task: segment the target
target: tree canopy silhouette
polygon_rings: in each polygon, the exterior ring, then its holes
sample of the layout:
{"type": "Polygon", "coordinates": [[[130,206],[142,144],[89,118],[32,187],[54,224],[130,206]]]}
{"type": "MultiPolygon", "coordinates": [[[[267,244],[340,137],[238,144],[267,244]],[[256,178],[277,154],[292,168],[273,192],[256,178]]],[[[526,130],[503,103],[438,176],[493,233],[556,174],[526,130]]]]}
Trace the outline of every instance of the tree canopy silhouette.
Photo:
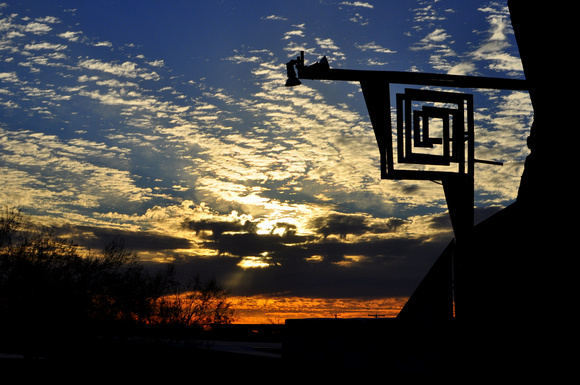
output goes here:
{"type": "Polygon", "coordinates": [[[227,291],[213,279],[204,282],[197,276],[184,283],[176,279],[173,267],[153,273],[140,262],[137,254],[127,250],[122,239],[117,238],[98,252],[87,251],[70,241],[59,239],[51,229],[35,227],[18,209],[5,207],[0,214],[0,327],[5,336],[2,340],[20,344],[24,350],[31,346],[52,346],[81,338],[100,336],[108,334],[147,333],[154,328],[157,334],[160,329],[172,331],[206,327],[216,323],[228,323],[232,321],[233,313],[227,297],[227,291]]]}

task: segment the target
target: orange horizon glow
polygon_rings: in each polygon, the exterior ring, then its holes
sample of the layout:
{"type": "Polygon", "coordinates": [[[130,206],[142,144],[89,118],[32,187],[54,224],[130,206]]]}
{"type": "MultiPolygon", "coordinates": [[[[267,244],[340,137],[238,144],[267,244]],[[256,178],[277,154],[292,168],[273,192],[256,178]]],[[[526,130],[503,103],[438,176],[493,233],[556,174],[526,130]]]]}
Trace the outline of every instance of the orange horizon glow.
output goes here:
{"type": "Polygon", "coordinates": [[[282,324],[288,319],[319,318],[370,318],[374,317],[387,318],[395,318],[409,298],[405,297],[398,297],[374,299],[340,298],[317,298],[295,297],[237,296],[229,299],[235,312],[233,324],[282,324]]]}

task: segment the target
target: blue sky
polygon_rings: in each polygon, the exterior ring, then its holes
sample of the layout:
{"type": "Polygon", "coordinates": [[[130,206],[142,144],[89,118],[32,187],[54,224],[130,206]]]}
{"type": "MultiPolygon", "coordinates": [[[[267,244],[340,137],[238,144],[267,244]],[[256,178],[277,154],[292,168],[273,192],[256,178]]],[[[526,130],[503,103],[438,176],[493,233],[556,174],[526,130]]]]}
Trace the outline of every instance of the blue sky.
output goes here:
{"type": "MultiPolygon", "coordinates": [[[[305,80],[301,87],[285,88],[285,63],[304,50],[310,63],[326,55],[332,68],[414,71],[514,78],[524,78],[505,1],[199,1],[16,1],[0,4],[0,160],[0,203],[20,207],[37,222],[55,226],[61,235],[93,248],[120,234],[145,261],[153,263],[176,262],[182,271],[215,275],[239,295],[277,295],[323,297],[385,297],[410,295],[429,267],[453,236],[441,185],[428,181],[381,181],[378,152],[359,84],[305,80]]],[[[476,158],[504,161],[504,166],[477,165],[476,172],[476,219],[487,216],[514,201],[527,150],[525,143],[533,113],[527,92],[475,90],[476,158]]]]}

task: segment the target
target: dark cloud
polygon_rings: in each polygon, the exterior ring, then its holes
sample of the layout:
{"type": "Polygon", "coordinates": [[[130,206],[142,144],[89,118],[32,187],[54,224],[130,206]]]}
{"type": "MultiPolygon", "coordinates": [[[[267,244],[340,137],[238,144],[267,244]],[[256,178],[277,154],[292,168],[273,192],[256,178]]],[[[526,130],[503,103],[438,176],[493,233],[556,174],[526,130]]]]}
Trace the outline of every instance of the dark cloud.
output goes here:
{"type": "Polygon", "coordinates": [[[84,247],[95,250],[103,249],[109,243],[117,239],[122,239],[125,243],[126,249],[136,252],[143,252],[168,251],[176,249],[187,249],[193,246],[189,240],[182,238],[153,232],[125,230],[91,226],[62,226],[54,228],[55,234],[61,237],[71,238],[76,243],[84,247]]]}
{"type": "Polygon", "coordinates": [[[376,220],[370,228],[369,231],[373,233],[389,233],[396,232],[403,228],[410,223],[408,220],[397,218],[388,218],[388,219],[378,222],[376,220]]]}
{"type": "Polygon", "coordinates": [[[358,214],[346,214],[334,213],[327,216],[315,218],[311,220],[310,224],[316,233],[321,235],[325,238],[331,235],[335,235],[344,240],[349,235],[359,236],[366,233],[378,234],[395,232],[399,230],[410,223],[408,220],[397,218],[377,219],[373,219],[367,216],[358,214]]]}
{"type": "Polygon", "coordinates": [[[258,221],[244,220],[246,221],[236,220],[229,221],[205,219],[203,220],[188,220],[183,222],[182,227],[193,232],[197,236],[203,240],[202,247],[216,250],[219,255],[231,255],[240,257],[259,255],[266,252],[272,254],[278,255],[283,254],[290,244],[302,244],[312,240],[316,237],[296,234],[297,226],[286,222],[278,222],[273,225],[270,233],[262,234],[257,234],[257,227],[258,221]],[[277,229],[284,229],[282,234],[274,233],[277,229]]]}
{"type": "MultiPolygon", "coordinates": [[[[409,225],[409,221],[393,218],[378,221],[361,215],[333,214],[317,218],[310,223],[317,235],[299,235],[295,225],[282,222],[275,224],[271,233],[258,233],[243,221],[228,222],[186,221],[186,228],[199,232],[216,230],[216,236],[205,237],[202,247],[216,250],[218,258],[184,257],[177,259],[178,270],[186,274],[197,273],[216,277],[232,290],[234,295],[275,295],[279,293],[296,296],[355,297],[406,296],[411,294],[449,241],[448,232],[443,232],[441,236],[428,235],[411,237],[401,230],[409,225]],[[260,268],[243,268],[238,264],[248,257],[262,258],[269,266],[260,268]],[[346,235],[358,235],[356,242],[348,241],[346,235]],[[274,230],[284,228],[282,235],[274,230]]],[[[426,227],[434,229],[445,226],[444,220],[437,216],[430,221],[426,221],[426,227]]]]}
{"type": "MultiPolygon", "coordinates": [[[[280,293],[291,296],[349,298],[365,298],[391,296],[407,296],[411,294],[450,239],[446,237],[421,236],[409,237],[401,229],[408,225],[408,221],[392,218],[379,221],[370,219],[362,215],[333,214],[313,221],[312,225],[317,225],[318,235],[299,235],[295,225],[282,221],[274,225],[271,233],[258,233],[254,221],[214,221],[204,220],[183,222],[183,226],[198,234],[202,244],[195,244],[187,239],[153,233],[85,226],[62,226],[54,229],[58,236],[71,238],[83,246],[97,250],[117,238],[123,239],[128,249],[138,252],[149,252],[162,251],[173,255],[179,276],[185,279],[197,274],[203,278],[214,277],[231,290],[232,295],[276,295],[280,293]],[[199,247],[216,250],[217,257],[193,257],[177,253],[177,249],[192,249],[199,247]],[[249,256],[264,257],[269,266],[261,268],[242,268],[239,263],[249,256]],[[345,238],[345,234],[362,236],[352,243],[345,238]],[[372,237],[361,237],[366,234],[372,237]]],[[[432,229],[442,225],[444,220],[436,216],[428,224],[432,229]]],[[[146,265],[153,269],[161,268],[165,265],[146,260],[146,265]]]]}
{"type": "Polygon", "coordinates": [[[217,242],[209,243],[204,244],[207,247],[212,247],[218,250],[219,254],[227,254],[239,256],[252,256],[267,253],[275,255],[286,255],[291,248],[295,248],[297,244],[303,244],[313,237],[304,236],[293,234],[280,235],[274,234],[240,233],[231,233],[222,235],[217,242]]]}
{"type": "Polygon", "coordinates": [[[310,225],[315,229],[316,233],[320,234],[326,238],[330,235],[337,235],[342,239],[346,238],[346,236],[350,234],[355,235],[360,235],[369,230],[369,226],[366,217],[362,215],[353,215],[334,213],[336,214],[331,214],[325,217],[319,217],[312,220],[310,225]]]}
{"type": "MultiPolygon", "coordinates": [[[[430,230],[444,230],[450,227],[447,216],[443,213],[425,218],[425,235],[408,236],[406,229],[412,222],[397,218],[377,219],[358,214],[333,214],[311,220],[310,226],[316,231],[311,236],[298,233],[296,225],[282,221],[274,224],[268,233],[257,232],[257,221],[241,220],[185,220],[181,226],[197,236],[198,243],[183,238],[147,232],[112,229],[89,226],[63,226],[56,228],[57,235],[71,238],[83,246],[97,250],[117,238],[123,239],[128,249],[138,252],[162,252],[172,255],[180,276],[185,279],[197,274],[203,277],[214,277],[228,287],[234,295],[275,295],[281,293],[293,296],[356,297],[407,296],[411,294],[452,237],[448,231],[443,231],[434,236],[430,230]],[[199,248],[216,250],[216,257],[196,257],[179,254],[178,250],[189,249],[199,248]],[[269,265],[262,268],[242,268],[240,263],[250,257],[260,258],[269,265]],[[352,239],[346,235],[356,235],[352,239]]],[[[145,261],[151,269],[162,268],[163,264],[145,261]]]]}
{"type": "Polygon", "coordinates": [[[278,235],[238,234],[226,234],[220,241],[226,242],[222,246],[231,253],[212,258],[182,258],[177,263],[181,272],[199,273],[205,276],[213,275],[230,288],[235,295],[274,295],[279,292],[291,296],[358,297],[407,296],[412,293],[435,260],[444,249],[448,240],[441,239],[429,241],[424,238],[396,238],[354,243],[348,243],[336,238],[298,243],[284,243],[283,237],[278,235]],[[270,267],[241,269],[238,264],[243,258],[239,253],[243,252],[258,255],[267,250],[270,263],[270,267]],[[348,258],[355,255],[361,259],[353,262],[348,258]]]}
{"type": "Polygon", "coordinates": [[[212,240],[216,241],[220,239],[225,232],[255,232],[256,228],[256,223],[248,220],[244,221],[236,220],[232,221],[214,220],[203,220],[188,220],[183,222],[182,227],[192,231],[197,235],[202,235],[199,233],[210,231],[212,240]]]}
{"type": "MultiPolygon", "coordinates": [[[[451,230],[451,221],[449,216],[447,212],[443,212],[445,213],[434,214],[430,216],[427,224],[431,229],[438,230],[451,230]]],[[[475,225],[496,213],[500,211],[503,207],[495,206],[490,207],[486,207],[482,208],[478,207],[474,208],[474,225],[475,225]]]]}
{"type": "Polygon", "coordinates": [[[431,216],[430,217],[427,223],[429,227],[430,228],[434,229],[441,230],[451,229],[451,221],[449,215],[445,212],[446,213],[435,214],[431,216]]]}
{"type": "Polygon", "coordinates": [[[276,229],[280,229],[280,228],[284,229],[284,233],[283,234],[284,236],[288,236],[295,235],[296,233],[297,227],[296,225],[284,222],[277,222],[272,229],[272,234],[276,229]]]}

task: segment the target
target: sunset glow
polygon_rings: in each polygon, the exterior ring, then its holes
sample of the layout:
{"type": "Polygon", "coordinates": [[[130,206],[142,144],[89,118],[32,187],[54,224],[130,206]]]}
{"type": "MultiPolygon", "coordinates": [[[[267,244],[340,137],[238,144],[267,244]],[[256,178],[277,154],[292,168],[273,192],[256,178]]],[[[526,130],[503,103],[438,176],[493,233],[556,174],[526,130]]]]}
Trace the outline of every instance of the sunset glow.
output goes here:
{"type": "Polygon", "coordinates": [[[271,297],[253,296],[251,297],[232,297],[232,306],[235,312],[234,323],[247,324],[283,324],[285,319],[324,318],[390,318],[395,317],[406,302],[408,298],[398,298],[367,300],[363,299],[304,298],[292,297],[271,297]]]}

